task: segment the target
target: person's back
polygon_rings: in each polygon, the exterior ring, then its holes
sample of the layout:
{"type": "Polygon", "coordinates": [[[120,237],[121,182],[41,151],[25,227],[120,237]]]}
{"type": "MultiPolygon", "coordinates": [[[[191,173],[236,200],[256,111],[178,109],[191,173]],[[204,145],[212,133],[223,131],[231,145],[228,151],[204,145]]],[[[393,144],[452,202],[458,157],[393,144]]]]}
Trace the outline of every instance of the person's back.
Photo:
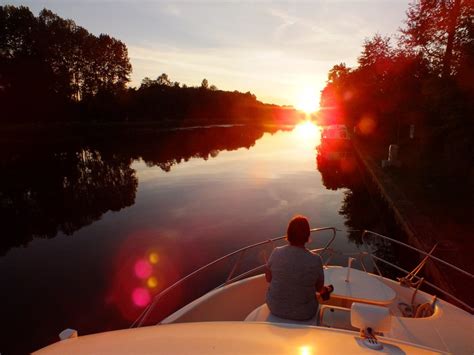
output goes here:
{"type": "Polygon", "coordinates": [[[318,303],[315,296],[317,291],[323,286],[324,277],[321,258],[304,248],[288,245],[275,249],[270,258],[267,265],[271,271],[272,275],[272,279],[268,289],[266,298],[267,304],[271,312],[275,315],[284,318],[298,320],[304,320],[312,318],[316,314],[318,307],[318,303]]]}
{"type": "Polygon", "coordinates": [[[321,290],[324,284],[324,277],[322,261],[320,257],[306,249],[305,246],[309,239],[310,229],[308,220],[302,216],[296,216],[290,221],[287,231],[287,238],[289,245],[277,248],[273,251],[267,263],[266,277],[270,285],[267,291],[266,300],[268,306],[272,314],[284,318],[298,320],[304,320],[312,318],[316,314],[318,307],[318,302],[316,298],[316,292],[321,290]]]}

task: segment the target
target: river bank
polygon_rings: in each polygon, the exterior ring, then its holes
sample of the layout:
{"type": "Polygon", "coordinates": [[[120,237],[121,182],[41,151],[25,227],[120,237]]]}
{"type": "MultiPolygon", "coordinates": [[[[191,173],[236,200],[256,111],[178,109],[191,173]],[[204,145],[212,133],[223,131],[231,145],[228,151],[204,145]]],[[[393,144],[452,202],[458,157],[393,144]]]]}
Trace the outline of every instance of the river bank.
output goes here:
{"type": "MultiPolygon", "coordinates": [[[[430,185],[424,186],[419,184],[416,178],[409,176],[403,166],[399,168],[381,168],[382,153],[371,149],[362,141],[355,138],[353,142],[355,150],[372,181],[392,211],[397,222],[406,234],[408,244],[429,252],[434,245],[439,243],[433,255],[449,262],[473,274],[474,267],[472,260],[474,248],[470,238],[474,234],[472,220],[472,205],[469,199],[469,194],[460,195],[455,187],[449,186],[442,190],[436,189],[430,185]]],[[[474,301],[474,297],[469,292],[468,282],[472,282],[469,278],[441,265],[429,262],[426,267],[426,272],[431,280],[433,280],[445,290],[456,295],[462,295],[464,301],[472,305],[474,301]]]]}

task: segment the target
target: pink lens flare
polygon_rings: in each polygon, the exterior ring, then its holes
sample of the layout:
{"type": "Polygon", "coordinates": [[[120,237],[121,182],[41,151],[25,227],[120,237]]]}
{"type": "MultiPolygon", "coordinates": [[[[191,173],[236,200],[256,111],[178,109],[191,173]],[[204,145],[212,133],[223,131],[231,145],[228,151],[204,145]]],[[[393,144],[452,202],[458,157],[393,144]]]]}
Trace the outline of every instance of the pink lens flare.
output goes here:
{"type": "Polygon", "coordinates": [[[133,290],[132,297],[133,302],[136,306],[143,307],[147,306],[150,302],[151,298],[151,296],[148,290],[144,288],[137,288],[133,290]]]}
{"type": "Polygon", "coordinates": [[[135,264],[134,268],[135,274],[138,278],[142,279],[146,279],[147,278],[151,275],[152,271],[152,267],[150,263],[146,260],[142,259],[139,259],[135,264]]]}

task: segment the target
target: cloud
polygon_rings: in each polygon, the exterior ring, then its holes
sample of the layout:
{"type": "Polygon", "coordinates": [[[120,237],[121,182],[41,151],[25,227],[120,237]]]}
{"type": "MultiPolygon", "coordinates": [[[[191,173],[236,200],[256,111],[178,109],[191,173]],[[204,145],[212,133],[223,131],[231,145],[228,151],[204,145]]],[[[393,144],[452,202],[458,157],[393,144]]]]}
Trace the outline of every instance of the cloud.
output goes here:
{"type": "Polygon", "coordinates": [[[177,17],[181,16],[182,12],[180,8],[174,3],[166,3],[164,7],[163,6],[163,11],[165,14],[177,17]]]}

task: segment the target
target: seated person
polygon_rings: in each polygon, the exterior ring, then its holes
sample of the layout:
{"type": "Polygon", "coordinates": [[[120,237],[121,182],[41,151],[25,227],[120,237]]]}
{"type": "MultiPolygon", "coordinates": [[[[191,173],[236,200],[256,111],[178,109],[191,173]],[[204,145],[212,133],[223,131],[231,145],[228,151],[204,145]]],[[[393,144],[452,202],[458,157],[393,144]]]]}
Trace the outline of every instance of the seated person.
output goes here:
{"type": "Polygon", "coordinates": [[[305,246],[309,239],[310,231],[308,220],[302,216],[295,216],[290,222],[287,229],[287,240],[289,244],[274,249],[267,263],[266,278],[270,284],[266,296],[266,302],[272,314],[278,317],[295,320],[309,320],[316,315],[319,304],[316,297],[316,292],[324,291],[324,281],[323,264],[320,256],[309,251],[305,246]]]}

